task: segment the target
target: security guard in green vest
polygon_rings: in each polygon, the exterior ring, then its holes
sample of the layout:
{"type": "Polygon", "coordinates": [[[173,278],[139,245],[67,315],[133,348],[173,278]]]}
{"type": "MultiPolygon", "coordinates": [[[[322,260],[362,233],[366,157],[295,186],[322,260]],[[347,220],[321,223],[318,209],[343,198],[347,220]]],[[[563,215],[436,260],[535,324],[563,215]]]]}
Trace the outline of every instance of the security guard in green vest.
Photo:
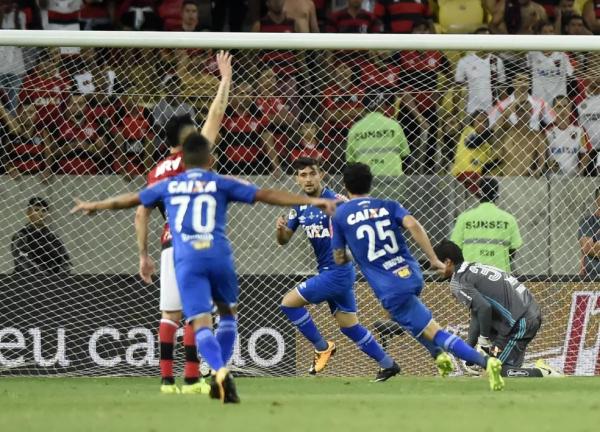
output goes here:
{"type": "Polygon", "coordinates": [[[458,245],[462,250],[465,261],[475,262],[492,266],[511,273],[511,259],[517,249],[523,245],[516,220],[511,214],[500,209],[494,204],[498,196],[498,182],[491,178],[481,178],[478,182],[480,204],[476,207],[461,213],[458,217],[451,236],[451,241],[458,245]]]}

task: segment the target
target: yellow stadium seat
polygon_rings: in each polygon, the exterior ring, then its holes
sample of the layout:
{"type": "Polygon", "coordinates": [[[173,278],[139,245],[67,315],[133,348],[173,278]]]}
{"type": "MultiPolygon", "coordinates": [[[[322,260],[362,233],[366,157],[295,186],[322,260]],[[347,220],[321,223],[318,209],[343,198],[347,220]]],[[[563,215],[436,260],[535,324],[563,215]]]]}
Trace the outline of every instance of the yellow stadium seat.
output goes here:
{"type": "Polygon", "coordinates": [[[480,0],[438,0],[439,7],[438,16],[438,20],[444,33],[471,33],[480,26],[484,25],[484,11],[480,0]]]}

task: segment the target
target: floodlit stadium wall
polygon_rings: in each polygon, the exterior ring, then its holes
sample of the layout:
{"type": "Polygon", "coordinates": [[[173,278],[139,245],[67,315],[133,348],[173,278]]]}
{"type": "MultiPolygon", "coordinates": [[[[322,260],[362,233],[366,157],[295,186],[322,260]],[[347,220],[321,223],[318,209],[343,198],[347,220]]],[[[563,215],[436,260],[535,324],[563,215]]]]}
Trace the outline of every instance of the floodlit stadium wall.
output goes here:
{"type": "MultiPolygon", "coordinates": [[[[514,271],[531,290],[543,309],[543,325],[528,353],[527,362],[542,358],[569,375],[600,375],[600,285],[583,272],[579,230],[584,219],[598,210],[595,198],[600,170],[600,44],[596,37],[416,35],[334,35],[15,31],[2,31],[0,43],[21,50],[27,65],[20,87],[0,89],[0,189],[3,201],[0,258],[0,375],[158,375],[158,349],[155,329],[158,318],[158,286],[143,284],[138,278],[133,211],[99,214],[89,218],[68,214],[74,198],[95,199],[143,187],[145,173],[167,154],[163,126],[171,113],[189,112],[200,126],[220,79],[213,60],[215,49],[234,49],[234,84],[215,155],[217,172],[236,175],[263,186],[298,191],[291,166],[296,157],[311,156],[321,160],[328,185],[342,193],[340,174],[346,160],[368,161],[376,174],[373,195],[399,200],[423,223],[434,243],[451,235],[457,215],[477,205],[477,180],[491,176],[499,182],[498,206],[515,216],[523,241],[512,264],[514,271]],[[64,246],[70,263],[54,268],[36,265],[35,253],[65,254],[56,242],[36,251],[15,235],[26,223],[27,202],[37,196],[50,205],[45,223],[64,246]],[[373,130],[377,111],[404,132],[373,130]],[[63,46],[80,47],[79,54],[60,54],[63,46]],[[486,51],[476,58],[471,51],[486,51]]],[[[230,211],[229,233],[234,247],[241,288],[240,336],[232,363],[237,373],[251,375],[306,376],[312,351],[279,312],[280,297],[315,272],[315,260],[302,230],[285,249],[275,245],[275,219],[287,210],[233,205],[230,211]]],[[[356,287],[360,318],[389,349],[407,374],[432,375],[433,364],[409,336],[385,331],[385,316],[361,277],[356,287]]],[[[325,336],[339,342],[339,351],[326,373],[335,376],[371,375],[377,368],[340,335],[324,305],[311,308],[325,336]]],[[[430,279],[422,297],[442,325],[452,332],[465,335],[468,313],[451,297],[448,285],[430,279]]],[[[161,217],[154,211],[150,234],[151,255],[159,260],[161,217]]]]}

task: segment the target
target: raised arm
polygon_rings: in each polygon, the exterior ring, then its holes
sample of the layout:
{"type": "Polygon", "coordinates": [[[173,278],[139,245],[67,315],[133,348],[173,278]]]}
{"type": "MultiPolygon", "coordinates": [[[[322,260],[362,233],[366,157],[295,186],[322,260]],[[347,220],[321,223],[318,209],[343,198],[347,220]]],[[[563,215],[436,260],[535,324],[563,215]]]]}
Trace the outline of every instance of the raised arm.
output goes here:
{"type": "Polygon", "coordinates": [[[75,213],[80,211],[88,215],[100,210],[115,210],[131,208],[141,204],[139,192],[131,192],[112,197],[99,201],[86,202],[75,198],[76,205],[71,209],[70,213],[75,213]]]}
{"type": "Polygon", "coordinates": [[[140,276],[145,283],[152,283],[151,277],[155,269],[154,263],[148,254],[148,230],[151,211],[152,213],[152,208],[147,208],[143,206],[138,206],[136,210],[135,221],[134,223],[135,227],[139,258],[139,272],[140,276]]]}
{"type": "Polygon", "coordinates": [[[336,201],[334,200],[319,198],[314,198],[304,195],[299,195],[280,190],[270,189],[259,189],[255,196],[255,201],[261,202],[277,206],[288,207],[296,205],[312,205],[321,208],[326,214],[331,215],[335,212],[336,205],[336,201]]]}
{"type": "Polygon", "coordinates": [[[212,103],[201,131],[202,135],[207,138],[213,146],[218,135],[228,102],[232,76],[232,64],[231,66],[232,57],[228,52],[220,51],[217,55],[217,62],[221,76],[221,79],[217,93],[212,103]]]}

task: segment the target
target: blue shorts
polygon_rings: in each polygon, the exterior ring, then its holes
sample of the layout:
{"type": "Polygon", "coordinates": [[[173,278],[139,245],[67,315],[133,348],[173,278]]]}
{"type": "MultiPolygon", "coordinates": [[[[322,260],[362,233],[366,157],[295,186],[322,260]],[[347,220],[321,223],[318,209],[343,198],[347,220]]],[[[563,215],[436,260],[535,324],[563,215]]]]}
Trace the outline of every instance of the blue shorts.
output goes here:
{"type": "Polygon", "coordinates": [[[213,301],[233,306],[237,304],[239,289],[232,255],[227,257],[194,259],[189,262],[181,260],[175,262],[175,272],[185,318],[189,320],[199,315],[212,312],[213,306],[213,301]]]}
{"type": "Polygon", "coordinates": [[[302,297],[309,303],[314,304],[318,304],[324,301],[328,303],[331,313],[334,314],[338,311],[352,313],[357,313],[357,307],[353,288],[356,276],[353,266],[349,265],[325,271],[315,276],[308,279],[298,286],[297,290],[302,297]]]}
{"type": "Polygon", "coordinates": [[[415,337],[419,337],[425,328],[432,319],[432,313],[421,301],[416,294],[399,295],[392,296],[381,299],[382,306],[390,313],[393,320],[399,323],[403,328],[411,333],[415,337]]]}

